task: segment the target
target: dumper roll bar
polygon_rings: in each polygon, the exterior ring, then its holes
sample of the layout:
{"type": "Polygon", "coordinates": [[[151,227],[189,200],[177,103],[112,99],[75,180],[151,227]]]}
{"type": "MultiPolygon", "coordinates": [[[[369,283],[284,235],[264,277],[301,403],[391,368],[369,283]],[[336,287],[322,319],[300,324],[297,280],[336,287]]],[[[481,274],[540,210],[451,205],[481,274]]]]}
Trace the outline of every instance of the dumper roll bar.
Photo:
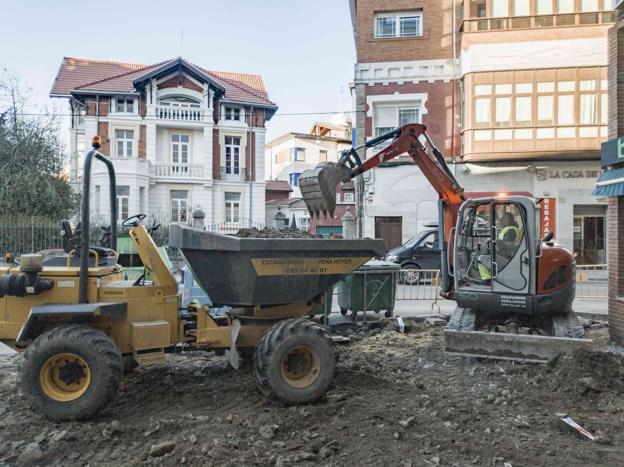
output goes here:
{"type": "Polygon", "coordinates": [[[79,303],[88,303],[88,281],[90,224],[90,191],[92,166],[92,161],[94,157],[105,164],[107,168],[109,181],[109,191],[111,214],[111,250],[117,250],[117,214],[116,191],[116,181],[115,170],[112,162],[98,151],[100,144],[99,137],[94,137],[91,150],[86,153],[84,164],[81,215],[81,234],[80,257],[79,286],[79,303]]]}

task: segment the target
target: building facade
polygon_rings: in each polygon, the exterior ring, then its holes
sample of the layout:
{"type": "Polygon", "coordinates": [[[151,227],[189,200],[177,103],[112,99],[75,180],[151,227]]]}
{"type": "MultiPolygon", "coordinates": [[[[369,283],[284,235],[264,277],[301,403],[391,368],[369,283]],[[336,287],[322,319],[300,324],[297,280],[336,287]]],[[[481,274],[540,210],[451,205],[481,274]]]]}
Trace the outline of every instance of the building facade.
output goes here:
{"type": "MultiPolygon", "coordinates": [[[[412,0],[350,0],[350,6],[357,56],[353,88],[355,118],[356,144],[360,145],[366,140],[408,123],[424,123],[434,143],[448,156],[458,156],[460,148],[459,113],[455,110],[461,97],[457,78],[459,71],[456,55],[458,18],[451,2],[412,0]]],[[[437,195],[429,186],[422,174],[409,158],[401,158],[390,167],[376,168],[364,177],[358,186],[359,210],[357,215],[360,232],[367,237],[378,236],[385,239],[389,247],[416,234],[426,222],[437,218],[436,203],[437,195]],[[398,237],[394,234],[398,229],[402,234],[398,237]]],[[[377,151],[368,150],[367,157],[377,151]]]]}
{"type": "Polygon", "coordinates": [[[266,148],[267,171],[267,186],[276,186],[280,182],[289,184],[291,188],[288,202],[273,196],[267,198],[267,225],[278,227],[285,222],[290,225],[294,216],[296,224],[299,229],[309,230],[314,235],[325,236],[342,233],[342,217],[346,212],[355,213],[355,191],[353,183],[342,184],[338,189],[336,195],[336,210],[332,217],[311,218],[302,200],[298,182],[299,176],[306,170],[311,169],[321,162],[336,162],[343,151],[352,148],[352,123],[343,115],[337,115],[329,122],[315,122],[310,133],[287,133],[267,143],[266,148]],[[274,221],[275,214],[282,220],[274,221]]]}
{"type": "Polygon", "coordinates": [[[606,203],[591,196],[595,179],[600,170],[600,144],[606,139],[608,122],[607,37],[614,18],[610,0],[465,0],[462,5],[461,57],[462,101],[462,167],[458,168],[459,178],[469,191],[479,187],[482,192],[488,187],[493,191],[526,191],[545,201],[542,205],[542,230],[552,231],[558,241],[574,251],[578,264],[606,264],[606,203]]]}
{"type": "Polygon", "coordinates": [[[617,0],[616,5],[616,23],[609,31],[609,63],[608,70],[609,92],[609,142],[602,146],[602,164],[605,169],[597,181],[594,194],[608,200],[608,222],[607,226],[608,250],[608,309],[609,333],[612,341],[621,351],[624,346],[624,230],[622,226],[624,222],[624,0],[617,0]]]}
{"type": "Polygon", "coordinates": [[[267,165],[266,180],[280,180],[287,181],[293,190],[291,197],[300,199],[301,195],[298,185],[298,178],[303,171],[313,168],[320,162],[336,162],[340,154],[343,150],[351,148],[351,122],[341,115],[340,115],[331,122],[315,122],[309,134],[293,132],[286,133],[266,144],[266,155],[267,165]]]}
{"type": "MultiPolygon", "coordinates": [[[[97,134],[102,138],[101,152],[110,157],[115,166],[117,178],[117,208],[119,220],[141,211],[163,222],[187,222],[193,210],[200,209],[206,214],[206,224],[234,229],[251,224],[263,224],[265,207],[264,152],[266,125],[278,108],[268,97],[262,78],[257,75],[209,71],[180,58],[152,65],[140,65],[117,62],[64,58],[52,88],[51,97],[68,98],[71,112],[71,180],[80,182],[84,154],[91,137],[97,134]]],[[[104,218],[110,216],[107,176],[103,165],[95,163],[93,167],[91,202],[91,213],[104,218]]]]}
{"type": "MultiPolygon", "coordinates": [[[[591,196],[595,179],[600,170],[600,143],[606,139],[608,117],[607,36],[614,19],[610,0],[480,0],[387,2],[371,0],[351,0],[351,8],[358,59],[355,69],[355,105],[359,141],[382,132],[387,128],[411,122],[401,110],[404,102],[425,102],[416,120],[427,125],[433,140],[448,158],[451,168],[466,191],[487,194],[523,192],[542,200],[541,230],[554,232],[556,239],[574,251],[578,264],[602,264],[606,262],[606,202],[591,196]],[[380,96],[397,103],[394,121],[385,115],[380,96]],[[391,124],[384,126],[386,116],[391,124]]],[[[403,242],[437,214],[434,205],[437,198],[416,167],[376,169],[362,189],[364,235],[380,234],[379,223],[402,224],[403,242]],[[378,175],[389,170],[395,170],[395,176],[378,175]]]]}

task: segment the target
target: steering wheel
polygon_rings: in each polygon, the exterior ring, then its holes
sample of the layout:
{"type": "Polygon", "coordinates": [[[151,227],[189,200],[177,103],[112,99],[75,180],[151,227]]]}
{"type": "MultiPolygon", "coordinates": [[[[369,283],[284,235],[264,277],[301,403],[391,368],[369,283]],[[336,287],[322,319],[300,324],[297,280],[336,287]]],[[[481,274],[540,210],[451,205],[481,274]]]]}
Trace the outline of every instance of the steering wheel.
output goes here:
{"type": "Polygon", "coordinates": [[[141,221],[147,217],[145,214],[136,214],[138,215],[134,215],[127,218],[122,221],[122,226],[125,227],[135,227],[140,224],[141,221]]]}

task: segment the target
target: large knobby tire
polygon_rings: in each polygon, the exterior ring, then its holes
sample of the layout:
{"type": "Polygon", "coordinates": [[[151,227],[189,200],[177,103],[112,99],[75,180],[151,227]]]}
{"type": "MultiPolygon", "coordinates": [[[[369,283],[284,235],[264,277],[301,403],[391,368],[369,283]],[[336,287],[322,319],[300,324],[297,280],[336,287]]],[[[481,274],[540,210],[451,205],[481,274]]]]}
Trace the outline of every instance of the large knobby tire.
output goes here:
{"type": "Polygon", "coordinates": [[[254,374],[259,388],[265,397],[279,400],[287,404],[299,404],[312,402],[320,398],[327,390],[333,379],[337,358],[336,350],[329,334],[324,328],[305,318],[295,318],[281,321],[267,330],[257,344],[254,356],[254,374]]]}
{"type": "Polygon", "coordinates": [[[17,381],[20,393],[33,410],[42,413],[48,418],[55,421],[76,420],[91,417],[107,404],[116,393],[122,378],[123,368],[122,355],[112,339],[101,331],[85,325],[67,325],[54,328],[41,335],[27,348],[19,368],[17,381]]]}

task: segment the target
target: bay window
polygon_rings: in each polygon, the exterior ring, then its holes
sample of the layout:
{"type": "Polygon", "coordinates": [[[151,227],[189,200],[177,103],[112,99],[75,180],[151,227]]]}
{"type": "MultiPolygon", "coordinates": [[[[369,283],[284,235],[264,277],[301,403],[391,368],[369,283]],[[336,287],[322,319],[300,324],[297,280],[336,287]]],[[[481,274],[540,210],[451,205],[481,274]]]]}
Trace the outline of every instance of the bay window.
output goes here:
{"type": "Polygon", "coordinates": [[[606,67],[594,68],[589,67],[574,71],[568,70],[542,70],[532,71],[520,70],[513,72],[478,73],[475,77],[476,82],[486,79],[511,81],[511,83],[477,83],[473,84],[469,118],[473,130],[472,137],[474,141],[485,141],[513,139],[520,140],[561,138],[565,139],[605,137],[607,132],[608,112],[608,81],[600,78],[606,76],[606,67]]]}

